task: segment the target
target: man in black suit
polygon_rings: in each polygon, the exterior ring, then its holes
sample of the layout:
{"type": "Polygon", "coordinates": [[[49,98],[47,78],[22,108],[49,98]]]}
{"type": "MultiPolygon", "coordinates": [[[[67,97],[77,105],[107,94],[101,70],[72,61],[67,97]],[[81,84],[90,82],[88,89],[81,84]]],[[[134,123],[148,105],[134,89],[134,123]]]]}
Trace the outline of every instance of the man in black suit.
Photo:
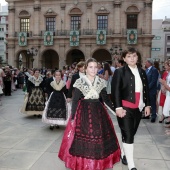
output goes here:
{"type": "Polygon", "coordinates": [[[73,75],[72,76],[69,91],[68,89],[67,102],[70,102],[73,94],[74,89],[73,86],[76,80],[85,75],[84,73],[84,69],[85,63],[86,62],[80,61],[76,66],[78,70],[78,72],[73,75]]]}
{"type": "MultiPolygon", "coordinates": [[[[153,61],[150,57],[148,60],[147,58],[145,65],[146,69],[146,73],[148,81],[149,90],[149,94],[151,106],[151,122],[154,123],[156,119],[157,115],[156,114],[156,103],[157,87],[157,83],[159,74],[157,69],[153,66],[153,61]]],[[[150,117],[145,117],[148,118],[150,117]]]]}

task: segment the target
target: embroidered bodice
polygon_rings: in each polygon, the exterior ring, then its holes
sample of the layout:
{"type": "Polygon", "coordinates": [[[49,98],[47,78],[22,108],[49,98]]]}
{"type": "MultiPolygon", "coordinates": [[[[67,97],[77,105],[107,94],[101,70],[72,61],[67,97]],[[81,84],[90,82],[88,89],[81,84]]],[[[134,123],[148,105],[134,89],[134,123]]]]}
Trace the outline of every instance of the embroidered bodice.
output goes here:
{"type": "Polygon", "coordinates": [[[35,86],[39,86],[43,80],[44,79],[40,76],[37,78],[33,77],[35,76],[30,76],[28,80],[34,84],[35,86]]]}
{"type": "Polygon", "coordinates": [[[73,86],[74,87],[75,87],[81,91],[85,97],[83,98],[86,99],[98,99],[99,97],[99,95],[102,89],[106,87],[105,81],[97,76],[96,76],[94,81],[92,84],[90,81],[87,77],[86,75],[81,78],[77,79],[73,86]]]}

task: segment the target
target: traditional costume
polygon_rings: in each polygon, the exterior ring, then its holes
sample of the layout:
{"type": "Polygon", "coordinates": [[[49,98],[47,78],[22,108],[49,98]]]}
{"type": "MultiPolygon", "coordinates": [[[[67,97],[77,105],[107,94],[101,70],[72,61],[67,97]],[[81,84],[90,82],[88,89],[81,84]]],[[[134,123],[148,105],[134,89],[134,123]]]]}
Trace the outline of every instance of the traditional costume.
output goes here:
{"type": "Polygon", "coordinates": [[[133,68],[127,65],[125,65],[125,66],[115,70],[112,81],[112,99],[116,110],[122,108],[126,111],[126,115],[123,117],[117,117],[119,126],[121,130],[123,147],[122,158],[123,156],[123,151],[125,154],[127,159],[128,165],[129,170],[136,170],[134,163],[133,156],[133,149],[134,137],[137,131],[140,121],[142,117],[142,111],[145,106],[150,106],[149,99],[149,94],[147,78],[145,71],[139,67],[137,67],[133,68]]]}
{"type": "Polygon", "coordinates": [[[44,81],[41,75],[37,79],[35,76],[31,76],[28,78],[27,93],[25,97],[24,104],[21,110],[21,112],[29,115],[42,115],[43,111],[45,107],[45,94],[43,89],[44,87],[44,81]]]}
{"type": "Polygon", "coordinates": [[[43,112],[42,121],[45,123],[52,125],[65,125],[67,124],[68,116],[68,110],[66,100],[66,96],[65,96],[67,92],[66,86],[64,81],[62,79],[58,84],[55,80],[50,83],[50,89],[48,89],[51,95],[50,96],[46,104],[46,106],[43,112]]]}
{"type": "Polygon", "coordinates": [[[65,162],[65,166],[73,170],[103,170],[107,169],[112,168],[115,163],[119,162],[120,158],[120,150],[118,142],[111,119],[106,109],[103,104],[99,101],[99,97],[102,96],[103,102],[109,107],[113,109],[112,102],[108,99],[106,91],[106,85],[104,80],[96,76],[94,81],[92,84],[86,75],[81,78],[77,79],[73,86],[75,89],[72,104],[72,115],[70,120],[65,130],[58,157],[65,162]]]}

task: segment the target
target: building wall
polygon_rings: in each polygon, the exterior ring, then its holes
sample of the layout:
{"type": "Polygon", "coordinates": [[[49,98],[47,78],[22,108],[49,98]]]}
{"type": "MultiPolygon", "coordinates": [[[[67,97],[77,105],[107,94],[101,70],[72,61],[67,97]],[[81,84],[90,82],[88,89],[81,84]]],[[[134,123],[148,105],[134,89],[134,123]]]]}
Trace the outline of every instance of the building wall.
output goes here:
{"type": "Polygon", "coordinates": [[[3,10],[1,10],[0,13],[0,55],[2,58],[4,63],[5,61],[6,63],[8,55],[7,54],[7,49],[6,40],[8,33],[7,35],[8,27],[8,12],[6,12],[3,10]]]}
{"type": "MultiPolygon", "coordinates": [[[[53,56],[56,56],[56,60],[58,60],[58,67],[62,68],[61,67],[66,64],[72,64],[67,62],[67,58],[70,57],[72,51],[76,49],[81,51],[84,55],[85,59],[92,57],[94,53],[99,50],[98,55],[100,55],[100,49],[105,50],[106,54],[110,54],[110,59],[113,59],[113,55],[111,55],[110,52],[111,47],[118,46],[125,50],[128,46],[132,46],[136,48],[142,53],[143,61],[147,58],[151,56],[151,41],[153,37],[151,32],[152,28],[152,0],[141,1],[127,0],[121,1],[117,0],[117,1],[90,0],[86,1],[82,0],[77,1],[67,0],[50,1],[44,0],[38,1],[40,0],[19,0],[21,1],[13,0],[6,1],[9,3],[9,26],[8,49],[9,56],[8,59],[8,63],[11,65],[18,66],[19,56],[20,53],[23,53],[23,56],[27,56],[26,51],[32,47],[38,48],[38,54],[34,57],[33,66],[36,67],[42,67],[45,59],[44,52],[48,50],[53,50],[53,56]],[[43,45],[43,31],[45,31],[45,14],[51,9],[56,15],[56,30],[58,31],[65,30],[70,31],[70,17],[69,12],[75,8],[80,9],[82,13],[81,18],[81,31],[84,29],[94,29],[94,34],[90,35],[86,35],[84,34],[80,35],[80,45],[77,47],[70,47],[69,35],[59,36],[60,35],[54,36],[54,45],[48,47],[43,45]],[[97,12],[102,14],[104,12],[108,14],[108,30],[110,31],[107,37],[106,45],[100,46],[96,44],[96,36],[95,31],[97,28],[97,12]],[[18,44],[18,37],[16,36],[20,31],[20,18],[19,13],[24,10],[29,13],[30,23],[30,35],[28,38],[27,46],[21,48],[18,44]],[[137,44],[133,45],[128,45],[126,32],[127,16],[126,18],[128,12],[138,14],[138,37],[137,44]]],[[[103,56],[104,61],[105,56],[103,56]]]]}

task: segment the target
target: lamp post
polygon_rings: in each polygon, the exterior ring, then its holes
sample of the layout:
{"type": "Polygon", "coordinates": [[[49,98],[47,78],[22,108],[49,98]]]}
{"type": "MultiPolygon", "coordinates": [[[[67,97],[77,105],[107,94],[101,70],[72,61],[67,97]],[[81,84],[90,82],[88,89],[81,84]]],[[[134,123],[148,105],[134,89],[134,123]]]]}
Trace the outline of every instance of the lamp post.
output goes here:
{"type": "Polygon", "coordinates": [[[31,58],[30,58],[32,63],[32,67],[33,69],[34,56],[37,56],[38,52],[38,49],[37,49],[33,47],[29,49],[27,49],[27,54],[31,56],[31,58]]]}

